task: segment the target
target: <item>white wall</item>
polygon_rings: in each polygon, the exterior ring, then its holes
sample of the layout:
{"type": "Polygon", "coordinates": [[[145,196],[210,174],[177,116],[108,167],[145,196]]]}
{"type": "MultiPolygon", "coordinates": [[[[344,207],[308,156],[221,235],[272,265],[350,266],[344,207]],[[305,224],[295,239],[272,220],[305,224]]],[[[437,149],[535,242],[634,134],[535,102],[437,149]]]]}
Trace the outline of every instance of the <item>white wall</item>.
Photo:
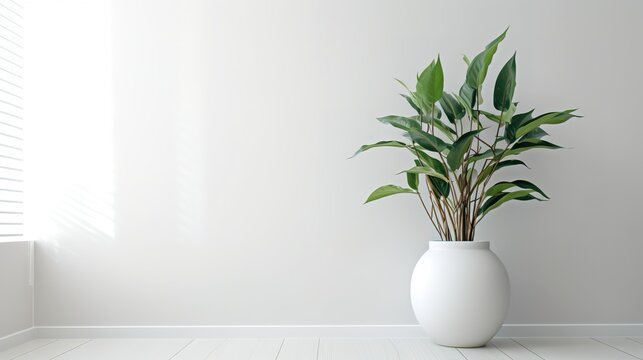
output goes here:
{"type": "Polygon", "coordinates": [[[0,242],[0,346],[2,346],[2,338],[15,333],[33,327],[33,293],[30,279],[31,275],[31,260],[30,243],[25,241],[16,241],[12,242],[0,242]]]}
{"type": "Polygon", "coordinates": [[[346,161],[360,144],[396,137],[397,131],[376,123],[375,116],[408,112],[393,77],[409,80],[440,51],[446,74],[447,89],[456,89],[463,79],[462,52],[472,56],[509,24],[512,27],[489,77],[493,80],[501,64],[517,49],[520,108],[547,111],[576,107],[586,117],[552,130],[555,141],[571,149],[524,156],[534,170],[514,175],[533,178],[553,199],[546,203],[511,204],[496,212],[478,231],[479,240],[489,240],[508,268],[512,283],[512,304],[507,323],[643,323],[643,267],[639,264],[643,247],[638,226],[642,201],[639,139],[643,124],[636,115],[643,75],[640,69],[643,2],[637,1],[458,1],[294,1],[169,1],[57,1],[33,0],[32,20],[40,26],[33,39],[34,135],[42,146],[34,155],[42,172],[36,193],[42,195],[39,216],[42,233],[36,249],[36,324],[42,325],[413,324],[407,286],[413,266],[435,236],[414,198],[400,196],[362,207],[365,196],[378,185],[404,181],[393,174],[409,166],[406,153],[382,150],[346,161]]]}

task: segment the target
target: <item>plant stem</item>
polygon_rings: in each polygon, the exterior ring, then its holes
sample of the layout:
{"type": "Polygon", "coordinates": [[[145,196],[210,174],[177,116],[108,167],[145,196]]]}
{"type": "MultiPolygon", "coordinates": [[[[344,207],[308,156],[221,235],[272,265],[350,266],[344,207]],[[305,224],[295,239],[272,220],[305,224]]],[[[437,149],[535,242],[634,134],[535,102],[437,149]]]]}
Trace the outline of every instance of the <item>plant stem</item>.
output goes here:
{"type": "MultiPolygon", "coordinates": [[[[432,204],[432,213],[437,215],[435,208],[437,207],[441,215],[442,221],[441,225],[439,220],[437,223],[427,209],[423,199],[418,190],[418,195],[420,195],[420,200],[431,221],[438,232],[442,240],[446,240],[449,236],[448,223],[445,230],[445,222],[444,213],[440,206],[440,202],[435,201],[436,197],[433,190],[429,184],[428,177],[429,176],[425,176],[426,187],[430,197],[433,199],[432,204]]],[[[412,145],[418,160],[422,165],[422,161],[419,155],[419,153],[414,143],[412,145]]],[[[429,126],[427,122],[427,131],[429,126]]]]}
{"type": "MultiPolygon", "coordinates": [[[[447,230],[449,238],[453,238],[448,225],[447,215],[451,219],[452,227],[454,232],[453,235],[457,235],[457,223],[453,219],[452,211],[449,211],[449,208],[445,206],[446,208],[446,215],[442,206],[436,197],[434,195],[434,199],[437,203],[447,230]]],[[[437,152],[439,156],[442,164],[443,165],[447,175],[451,189],[455,189],[454,183],[449,173],[449,168],[447,163],[444,157],[440,151],[437,152]]],[[[435,103],[431,107],[431,119],[434,119],[435,115],[435,103]]],[[[431,128],[431,135],[435,136],[434,125],[431,128]]],[[[427,184],[428,187],[428,181],[427,184]]]]}
{"type": "Polygon", "coordinates": [[[443,240],[443,235],[433,218],[426,205],[419,191],[418,190],[417,194],[424,209],[433,225],[438,231],[441,239],[443,240]]]}

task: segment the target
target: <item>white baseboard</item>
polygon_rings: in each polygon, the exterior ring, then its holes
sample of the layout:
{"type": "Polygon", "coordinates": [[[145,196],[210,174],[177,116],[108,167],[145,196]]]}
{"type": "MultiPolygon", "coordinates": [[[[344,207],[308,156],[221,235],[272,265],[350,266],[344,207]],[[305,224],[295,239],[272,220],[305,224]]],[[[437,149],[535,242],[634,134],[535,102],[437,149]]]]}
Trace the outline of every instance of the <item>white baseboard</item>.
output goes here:
{"type": "Polygon", "coordinates": [[[33,327],[31,327],[0,338],[0,352],[11,347],[18,345],[34,338],[35,338],[35,332],[33,327]]]}
{"type": "Polygon", "coordinates": [[[62,338],[93,338],[164,337],[213,338],[248,337],[395,337],[423,337],[422,329],[417,325],[295,325],[293,326],[39,326],[35,328],[37,337],[62,338]]]}
{"type": "MultiPolygon", "coordinates": [[[[33,336],[40,338],[128,338],[139,337],[174,338],[178,337],[197,338],[262,337],[415,337],[425,337],[420,325],[317,325],[303,326],[35,326],[33,336]]],[[[505,324],[498,333],[498,337],[578,337],[601,336],[643,336],[643,324],[505,324]]]]}
{"type": "Polygon", "coordinates": [[[595,337],[602,336],[606,337],[617,336],[643,336],[643,324],[504,324],[496,336],[501,337],[595,337]]]}

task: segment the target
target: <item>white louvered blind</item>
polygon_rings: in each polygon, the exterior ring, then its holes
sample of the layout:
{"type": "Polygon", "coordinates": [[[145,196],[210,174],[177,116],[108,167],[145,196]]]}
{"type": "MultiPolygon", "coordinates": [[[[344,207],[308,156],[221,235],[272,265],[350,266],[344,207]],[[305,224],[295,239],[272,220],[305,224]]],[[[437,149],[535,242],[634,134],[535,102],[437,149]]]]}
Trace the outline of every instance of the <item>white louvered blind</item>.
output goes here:
{"type": "Polygon", "coordinates": [[[13,238],[20,239],[23,235],[24,212],[23,163],[23,127],[23,31],[22,12],[23,8],[20,0],[0,0],[0,241],[13,238]]]}

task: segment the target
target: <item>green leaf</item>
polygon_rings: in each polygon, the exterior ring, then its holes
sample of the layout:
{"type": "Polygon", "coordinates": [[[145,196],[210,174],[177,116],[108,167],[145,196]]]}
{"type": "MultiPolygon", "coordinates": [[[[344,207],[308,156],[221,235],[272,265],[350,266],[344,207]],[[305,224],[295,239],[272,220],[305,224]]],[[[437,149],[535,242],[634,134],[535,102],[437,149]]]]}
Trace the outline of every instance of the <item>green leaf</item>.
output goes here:
{"type": "Polygon", "coordinates": [[[470,156],[467,160],[467,165],[471,163],[475,162],[479,160],[490,158],[494,157],[497,154],[501,153],[502,149],[497,149],[495,153],[490,149],[487,150],[482,152],[476,155],[470,156]]]}
{"type": "Polygon", "coordinates": [[[351,158],[355,157],[358,154],[373,148],[380,147],[405,147],[408,145],[404,143],[399,141],[381,141],[373,144],[362,145],[351,158]]]}
{"type": "Polygon", "coordinates": [[[465,155],[469,150],[474,137],[485,129],[479,129],[477,130],[469,131],[456,140],[447,156],[447,163],[451,169],[451,170],[455,171],[462,163],[465,155]]]}
{"type": "Polygon", "coordinates": [[[444,112],[451,123],[455,123],[455,121],[461,119],[466,115],[466,111],[464,107],[460,104],[456,98],[450,94],[445,92],[440,100],[440,105],[444,111],[444,112]]]}
{"type": "Polygon", "coordinates": [[[415,149],[410,146],[410,151],[419,158],[422,163],[417,166],[426,166],[430,167],[434,169],[441,174],[445,176],[448,175],[445,168],[441,161],[434,158],[430,156],[420,149],[416,147],[415,149]]]}
{"type": "Polygon", "coordinates": [[[475,107],[477,91],[476,88],[470,87],[467,83],[463,84],[459,91],[459,94],[462,99],[465,100],[469,107],[472,109],[475,107]]]}
{"type": "Polygon", "coordinates": [[[407,188],[403,188],[395,185],[385,185],[378,188],[370,194],[365,203],[368,203],[372,201],[376,200],[392,195],[403,193],[416,193],[416,191],[412,189],[407,188]]]}
{"type": "Polygon", "coordinates": [[[407,131],[411,129],[422,129],[420,124],[417,120],[410,118],[401,116],[391,115],[384,117],[378,118],[379,121],[385,124],[388,124],[400,129],[407,131]]]}
{"type": "Polygon", "coordinates": [[[523,161],[516,159],[509,159],[511,160],[506,160],[499,162],[497,166],[496,165],[496,170],[505,167],[518,165],[522,165],[528,168],[529,170],[529,168],[523,161]]]}
{"type": "Polygon", "coordinates": [[[549,198],[539,187],[532,183],[528,181],[524,180],[516,180],[510,182],[504,181],[496,183],[485,192],[485,196],[491,197],[503,191],[516,187],[523,189],[527,189],[532,190],[538,193],[549,200],[549,198]]]}
{"type": "Polygon", "coordinates": [[[403,81],[396,78],[393,79],[395,80],[405,88],[409,93],[413,93],[409,88],[403,81]]]}
{"type": "Polygon", "coordinates": [[[442,116],[442,112],[439,107],[433,105],[431,110],[435,113],[433,114],[435,118],[440,119],[442,116]]]}
{"type": "Polygon", "coordinates": [[[524,124],[532,120],[532,116],[534,109],[533,109],[528,112],[513,115],[510,124],[517,129],[518,128],[522,126],[524,124]]]}
{"type": "Polygon", "coordinates": [[[455,141],[455,139],[457,135],[456,131],[449,126],[438,119],[432,118],[431,117],[426,115],[422,115],[421,118],[423,123],[426,123],[431,124],[434,126],[450,139],[451,141],[455,141]]]}
{"type": "Polygon", "coordinates": [[[522,124],[516,131],[516,138],[519,138],[533,130],[541,125],[558,124],[562,123],[574,117],[580,117],[572,113],[577,109],[570,109],[560,112],[553,112],[544,114],[530,120],[522,124]]]}
{"type": "Polygon", "coordinates": [[[471,119],[473,116],[473,110],[468,102],[462,98],[459,94],[452,94],[454,97],[458,102],[465,110],[467,116],[468,115],[471,119]]]}
{"type": "Polygon", "coordinates": [[[535,129],[529,132],[523,136],[519,141],[523,141],[531,139],[539,139],[545,136],[549,135],[549,134],[540,128],[535,128],[535,129]]]}
{"type": "Polygon", "coordinates": [[[419,114],[421,114],[421,110],[415,103],[413,99],[409,96],[405,94],[400,94],[401,96],[405,98],[409,105],[419,114]]]}
{"type": "MultiPolygon", "coordinates": [[[[425,153],[421,150],[416,148],[409,147],[409,149],[412,153],[420,158],[421,164],[417,164],[418,166],[422,164],[426,166],[431,167],[439,173],[446,177],[447,173],[445,168],[442,162],[432,157],[425,153]]],[[[448,197],[450,192],[450,186],[448,181],[441,180],[440,178],[436,177],[429,176],[429,180],[431,185],[437,194],[442,197],[448,197]]]]}
{"type": "Polygon", "coordinates": [[[507,27],[503,33],[496,38],[485,47],[485,49],[497,48],[498,44],[503,41],[509,29],[509,27],[507,27]]]}
{"type": "Polygon", "coordinates": [[[407,173],[419,174],[423,174],[443,180],[448,181],[448,179],[442,174],[437,171],[433,168],[428,166],[416,166],[412,168],[407,170],[401,171],[407,173]]]}
{"type": "Polygon", "coordinates": [[[561,147],[546,141],[537,139],[531,139],[526,141],[515,143],[510,149],[506,151],[505,155],[507,156],[511,155],[515,155],[531,149],[541,148],[546,149],[560,149],[561,147]]]}
{"type": "Polygon", "coordinates": [[[511,159],[509,160],[505,160],[501,161],[494,167],[493,163],[488,164],[487,166],[483,168],[476,180],[476,185],[482,183],[487,177],[491,176],[496,172],[501,169],[505,167],[517,165],[522,165],[528,168],[528,167],[523,161],[515,159],[511,159]]]}
{"type": "Polygon", "coordinates": [[[500,116],[486,111],[480,110],[481,115],[482,114],[490,120],[497,123],[501,122],[502,120],[500,116]]]}
{"type": "Polygon", "coordinates": [[[432,62],[420,75],[417,82],[416,89],[417,95],[421,97],[426,104],[434,104],[442,97],[444,82],[443,71],[439,55],[436,62],[432,62]]]}
{"type": "Polygon", "coordinates": [[[463,54],[463,60],[466,64],[468,66],[470,65],[471,61],[466,54],[463,54]]]}
{"type": "Polygon", "coordinates": [[[410,188],[414,190],[418,190],[419,178],[418,174],[414,173],[406,172],[407,182],[410,188]]]}
{"type": "Polygon", "coordinates": [[[489,212],[494,209],[495,209],[504,203],[511,200],[529,200],[528,196],[535,191],[528,189],[530,190],[522,190],[508,193],[502,192],[488,199],[481,207],[478,216],[483,217],[489,212]]]}
{"type": "Polygon", "coordinates": [[[524,189],[529,189],[533,190],[544,197],[544,198],[549,199],[549,198],[539,187],[532,183],[528,181],[524,180],[514,180],[512,183],[518,187],[524,189]]]}
{"type": "Polygon", "coordinates": [[[532,114],[534,110],[532,109],[531,111],[524,113],[513,115],[509,124],[505,128],[505,139],[507,139],[508,143],[513,143],[517,139],[516,134],[517,129],[526,123],[532,120],[532,114]]]}
{"type": "Polygon", "coordinates": [[[516,65],[515,58],[516,54],[514,53],[510,60],[503,66],[496,80],[494,91],[494,107],[499,111],[507,111],[511,106],[516,84],[516,65]]]}
{"type": "Polygon", "coordinates": [[[517,103],[511,103],[509,109],[503,112],[502,111],[502,115],[500,119],[502,123],[506,124],[510,123],[514,114],[517,109],[517,103]]]}
{"type": "Polygon", "coordinates": [[[485,79],[490,64],[499,44],[506,36],[507,29],[498,37],[488,44],[484,51],[477,55],[471,62],[468,68],[466,76],[466,84],[473,89],[480,89],[485,79]]]}
{"type": "Polygon", "coordinates": [[[441,197],[448,197],[450,193],[450,186],[449,182],[438,179],[434,177],[429,177],[429,180],[431,184],[437,195],[441,197]]]}
{"type": "Polygon", "coordinates": [[[418,144],[423,148],[430,151],[437,152],[443,152],[451,147],[441,139],[433,135],[432,135],[420,130],[412,129],[408,131],[408,132],[412,140],[418,144]]]}
{"type": "Polygon", "coordinates": [[[424,151],[423,152],[419,146],[407,146],[407,147],[412,154],[417,157],[421,160],[421,164],[417,165],[419,166],[423,164],[428,166],[428,164],[430,164],[432,160],[436,160],[427,155],[424,151]]]}

